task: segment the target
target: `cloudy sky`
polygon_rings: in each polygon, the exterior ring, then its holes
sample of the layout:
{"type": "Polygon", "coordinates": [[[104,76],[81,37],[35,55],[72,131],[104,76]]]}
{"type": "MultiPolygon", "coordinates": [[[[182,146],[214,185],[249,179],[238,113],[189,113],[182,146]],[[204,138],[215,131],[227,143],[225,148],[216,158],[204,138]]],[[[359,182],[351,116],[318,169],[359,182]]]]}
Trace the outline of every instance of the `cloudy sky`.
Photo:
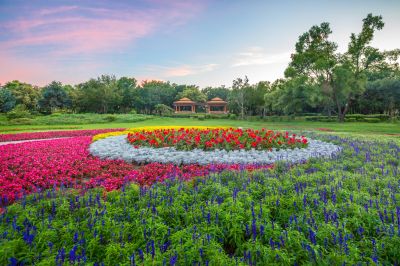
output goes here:
{"type": "Polygon", "coordinates": [[[247,75],[252,83],[262,80],[272,81],[283,76],[283,72],[288,63],[298,36],[314,25],[325,21],[331,23],[332,39],[338,43],[341,51],[345,50],[351,33],[360,31],[363,19],[367,14],[382,15],[385,23],[384,29],[376,34],[373,45],[382,49],[400,48],[400,0],[314,0],[284,0],[280,1],[264,0],[203,0],[186,1],[182,0],[72,1],[38,1],[0,0],[0,84],[16,79],[37,85],[45,85],[53,80],[75,84],[103,74],[114,74],[118,77],[125,76],[134,77],[140,80],[155,79],[187,84],[195,84],[201,87],[225,85],[230,87],[233,79],[247,75]]]}

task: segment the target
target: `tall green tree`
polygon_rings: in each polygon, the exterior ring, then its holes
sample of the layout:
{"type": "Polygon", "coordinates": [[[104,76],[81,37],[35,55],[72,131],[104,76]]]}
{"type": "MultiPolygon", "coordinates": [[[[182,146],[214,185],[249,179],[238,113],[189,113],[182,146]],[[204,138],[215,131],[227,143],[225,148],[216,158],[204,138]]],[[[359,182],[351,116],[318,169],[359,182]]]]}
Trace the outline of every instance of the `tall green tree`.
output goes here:
{"type": "Polygon", "coordinates": [[[153,113],[156,105],[159,104],[163,104],[167,106],[172,106],[173,101],[174,101],[176,96],[176,92],[175,87],[170,84],[169,82],[165,82],[161,81],[152,80],[143,82],[136,92],[137,97],[136,98],[135,105],[140,112],[144,113],[149,114],[153,113]]]}
{"type": "Polygon", "coordinates": [[[16,100],[16,104],[23,104],[29,111],[33,111],[37,109],[38,105],[38,101],[40,97],[40,89],[37,87],[35,87],[30,84],[21,82],[17,80],[15,80],[5,84],[4,87],[5,88],[11,91],[16,100]]]}
{"type": "Polygon", "coordinates": [[[243,119],[245,115],[246,109],[246,90],[250,87],[249,80],[247,76],[246,75],[244,79],[240,78],[233,80],[232,89],[229,100],[230,106],[230,110],[232,110],[236,111],[239,115],[241,119],[243,119]]]}
{"type": "Polygon", "coordinates": [[[337,53],[337,44],[329,40],[330,35],[332,32],[328,23],[324,22],[319,25],[314,26],[307,32],[301,35],[297,43],[295,52],[292,56],[292,60],[285,72],[285,77],[292,78],[304,76],[309,84],[320,86],[320,95],[325,98],[330,98],[332,103],[335,105],[339,121],[343,122],[346,114],[352,101],[364,91],[366,82],[366,70],[376,61],[380,59],[369,45],[373,38],[375,31],[383,28],[382,16],[375,16],[369,14],[363,21],[362,29],[360,33],[351,35],[348,50],[344,55],[337,53]]]}
{"type": "Polygon", "coordinates": [[[207,101],[207,98],[205,94],[201,91],[200,91],[198,87],[193,85],[186,88],[180,93],[177,95],[176,99],[178,100],[185,97],[191,99],[191,100],[196,102],[203,103],[207,101]]]}
{"type": "Polygon", "coordinates": [[[137,80],[134,78],[122,77],[117,81],[117,85],[119,92],[119,93],[122,97],[122,99],[120,105],[120,110],[123,112],[129,112],[133,107],[134,109],[134,104],[136,99],[135,94],[135,92],[137,88],[137,80]]]}
{"type": "Polygon", "coordinates": [[[13,95],[10,90],[0,87],[0,112],[7,112],[11,110],[15,107],[16,103],[15,97],[13,95]]]}
{"type": "Polygon", "coordinates": [[[103,75],[95,79],[91,79],[84,83],[78,85],[78,100],[77,104],[78,104],[80,110],[85,112],[108,113],[118,112],[121,106],[122,96],[119,89],[118,89],[116,76],[110,75],[103,75]]]}
{"type": "Polygon", "coordinates": [[[42,112],[48,113],[52,113],[56,109],[60,109],[71,108],[72,102],[63,85],[59,82],[53,81],[42,89],[40,101],[39,99],[38,103],[39,107],[42,112]]]}
{"type": "Polygon", "coordinates": [[[208,101],[209,100],[210,100],[217,97],[222,99],[226,101],[229,98],[230,90],[224,86],[219,86],[221,87],[207,87],[202,90],[202,91],[206,96],[208,101]]]}
{"type": "Polygon", "coordinates": [[[270,82],[266,81],[261,81],[256,84],[244,88],[245,96],[244,94],[245,100],[245,108],[248,115],[255,115],[264,116],[265,114],[265,103],[264,96],[270,89],[270,82]]]}
{"type": "Polygon", "coordinates": [[[393,117],[399,115],[400,105],[400,78],[393,79],[389,78],[377,80],[370,82],[368,82],[364,93],[354,104],[357,112],[364,114],[373,114],[382,113],[388,114],[393,117]]]}

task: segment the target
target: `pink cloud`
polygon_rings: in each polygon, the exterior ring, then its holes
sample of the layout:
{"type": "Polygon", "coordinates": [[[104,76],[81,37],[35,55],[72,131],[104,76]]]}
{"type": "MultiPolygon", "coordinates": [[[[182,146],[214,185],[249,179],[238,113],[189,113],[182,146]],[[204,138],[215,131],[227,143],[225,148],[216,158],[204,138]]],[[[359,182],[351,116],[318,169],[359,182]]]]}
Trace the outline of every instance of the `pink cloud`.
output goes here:
{"type": "MultiPolygon", "coordinates": [[[[11,49],[16,47],[37,46],[43,46],[54,45],[58,47],[56,51],[59,54],[58,48],[62,48],[62,54],[75,53],[87,53],[104,52],[108,49],[128,46],[133,41],[145,36],[151,32],[155,26],[153,22],[144,20],[116,20],[110,19],[98,20],[79,18],[81,19],[69,19],[62,22],[65,23],[62,27],[57,27],[60,31],[53,30],[49,31],[44,34],[26,34],[17,39],[4,42],[2,46],[11,49]]],[[[56,23],[60,21],[58,19],[56,23]]]]}
{"type": "Polygon", "coordinates": [[[161,1],[158,5],[150,1],[149,7],[140,9],[133,6],[126,8],[113,8],[70,6],[62,6],[44,9],[32,9],[28,14],[15,18],[11,21],[0,24],[1,31],[6,33],[7,39],[0,40],[0,70],[0,82],[4,83],[14,79],[22,79],[28,82],[43,85],[52,80],[57,79],[64,82],[77,82],[77,76],[82,77],[81,81],[94,76],[89,76],[98,72],[102,62],[98,62],[97,55],[118,53],[130,48],[140,39],[153,34],[171,29],[186,22],[203,9],[203,3],[182,1],[161,1]],[[78,65],[63,65],[63,62],[72,58],[79,58],[78,65]],[[82,58],[91,58],[90,62],[86,62],[82,58]],[[85,74],[77,73],[80,67],[85,74]],[[87,69],[91,69],[91,73],[86,73],[87,69]],[[73,78],[65,77],[69,73],[73,78]]]}
{"type": "Polygon", "coordinates": [[[50,8],[43,9],[38,12],[41,15],[50,15],[59,13],[63,13],[74,10],[78,9],[78,6],[74,6],[76,5],[72,6],[62,6],[50,8]]]}
{"type": "Polygon", "coordinates": [[[86,53],[97,52],[104,52],[113,48],[127,47],[142,37],[155,33],[158,29],[175,24],[180,24],[185,22],[197,12],[200,8],[199,4],[193,5],[173,1],[159,8],[151,8],[147,10],[140,10],[132,8],[125,10],[120,10],[100,8],[91,8],[71,6],[63,6],[51,9],[45,9],[34,12],[31,18],[18,19],[5,25],[6,30],[11,34],[12,38],[0,44],[0,48],[7,49],[35,46],[49,46],[54,47],[59,52],[61,47],[64,53],[73,53],[82,52],[86,53]],[[56,17],[52,16],[53,14],[62,15],[56,17]]]}
{"type": "Polygon", "coordinates": [[[175,67],[168,67],[164,69],[166,70],[162,72],[162,75],[166,77],[180,77],[198,74],[215,70],[218,66],[217,64],[207,64],[203,65],[183,65],[175,67]]]}

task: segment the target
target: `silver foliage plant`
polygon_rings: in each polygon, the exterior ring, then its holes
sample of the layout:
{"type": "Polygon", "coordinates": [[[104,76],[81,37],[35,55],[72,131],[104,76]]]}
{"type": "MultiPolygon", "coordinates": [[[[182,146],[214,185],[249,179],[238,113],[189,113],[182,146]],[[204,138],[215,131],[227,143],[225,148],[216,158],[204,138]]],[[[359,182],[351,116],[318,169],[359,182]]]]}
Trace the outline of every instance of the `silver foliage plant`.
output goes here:
{"type": "Polygon", "coordinates": [[[173,147],[157,148],[143,147],[135,148],[127,142],[126,135],[120,136],[114,136],[99,140],[91,144],[89,150],[92,155],[104,159],[122,160],[139,164],[155,162],[162,163],[169,163],[177,165],[186,164],[197,164],[201,165],[216,164],[271,164],[280,161],[285,161],[295,163],[304,161],[310,158],[322,157],[329,158],[336,156],[343,149],[339,146],[318,140],[308,139],[309,147],[300,149],[299,148],[282,150],[273,149],[272,151],[248,150],[240,150],[230,151],[222,150],[204,151],[199,149],[195,149],[190,151],[183,151],[177,150],[173,147]]]}

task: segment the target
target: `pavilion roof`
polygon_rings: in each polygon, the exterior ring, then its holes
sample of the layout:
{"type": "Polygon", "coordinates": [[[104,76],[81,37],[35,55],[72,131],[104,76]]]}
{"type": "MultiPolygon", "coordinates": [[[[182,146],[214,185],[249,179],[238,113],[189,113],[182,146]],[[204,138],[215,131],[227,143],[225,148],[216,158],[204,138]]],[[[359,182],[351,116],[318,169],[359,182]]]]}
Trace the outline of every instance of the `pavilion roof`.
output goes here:
{"type": "Polygon", "coordinates": [[[195,104],[195,102],[188,98],[184,97],[185,98],[181,98],[180,100],[174,102],[174,104],[195,104]]]}
{"type": "Polygon", "coordinates": [[[218,104],[216,103],[222,104],[226,104],[227,102],[218,97],[216,97],[214,98],[209,101],[206,102],[209,104],[218,104]]]}

